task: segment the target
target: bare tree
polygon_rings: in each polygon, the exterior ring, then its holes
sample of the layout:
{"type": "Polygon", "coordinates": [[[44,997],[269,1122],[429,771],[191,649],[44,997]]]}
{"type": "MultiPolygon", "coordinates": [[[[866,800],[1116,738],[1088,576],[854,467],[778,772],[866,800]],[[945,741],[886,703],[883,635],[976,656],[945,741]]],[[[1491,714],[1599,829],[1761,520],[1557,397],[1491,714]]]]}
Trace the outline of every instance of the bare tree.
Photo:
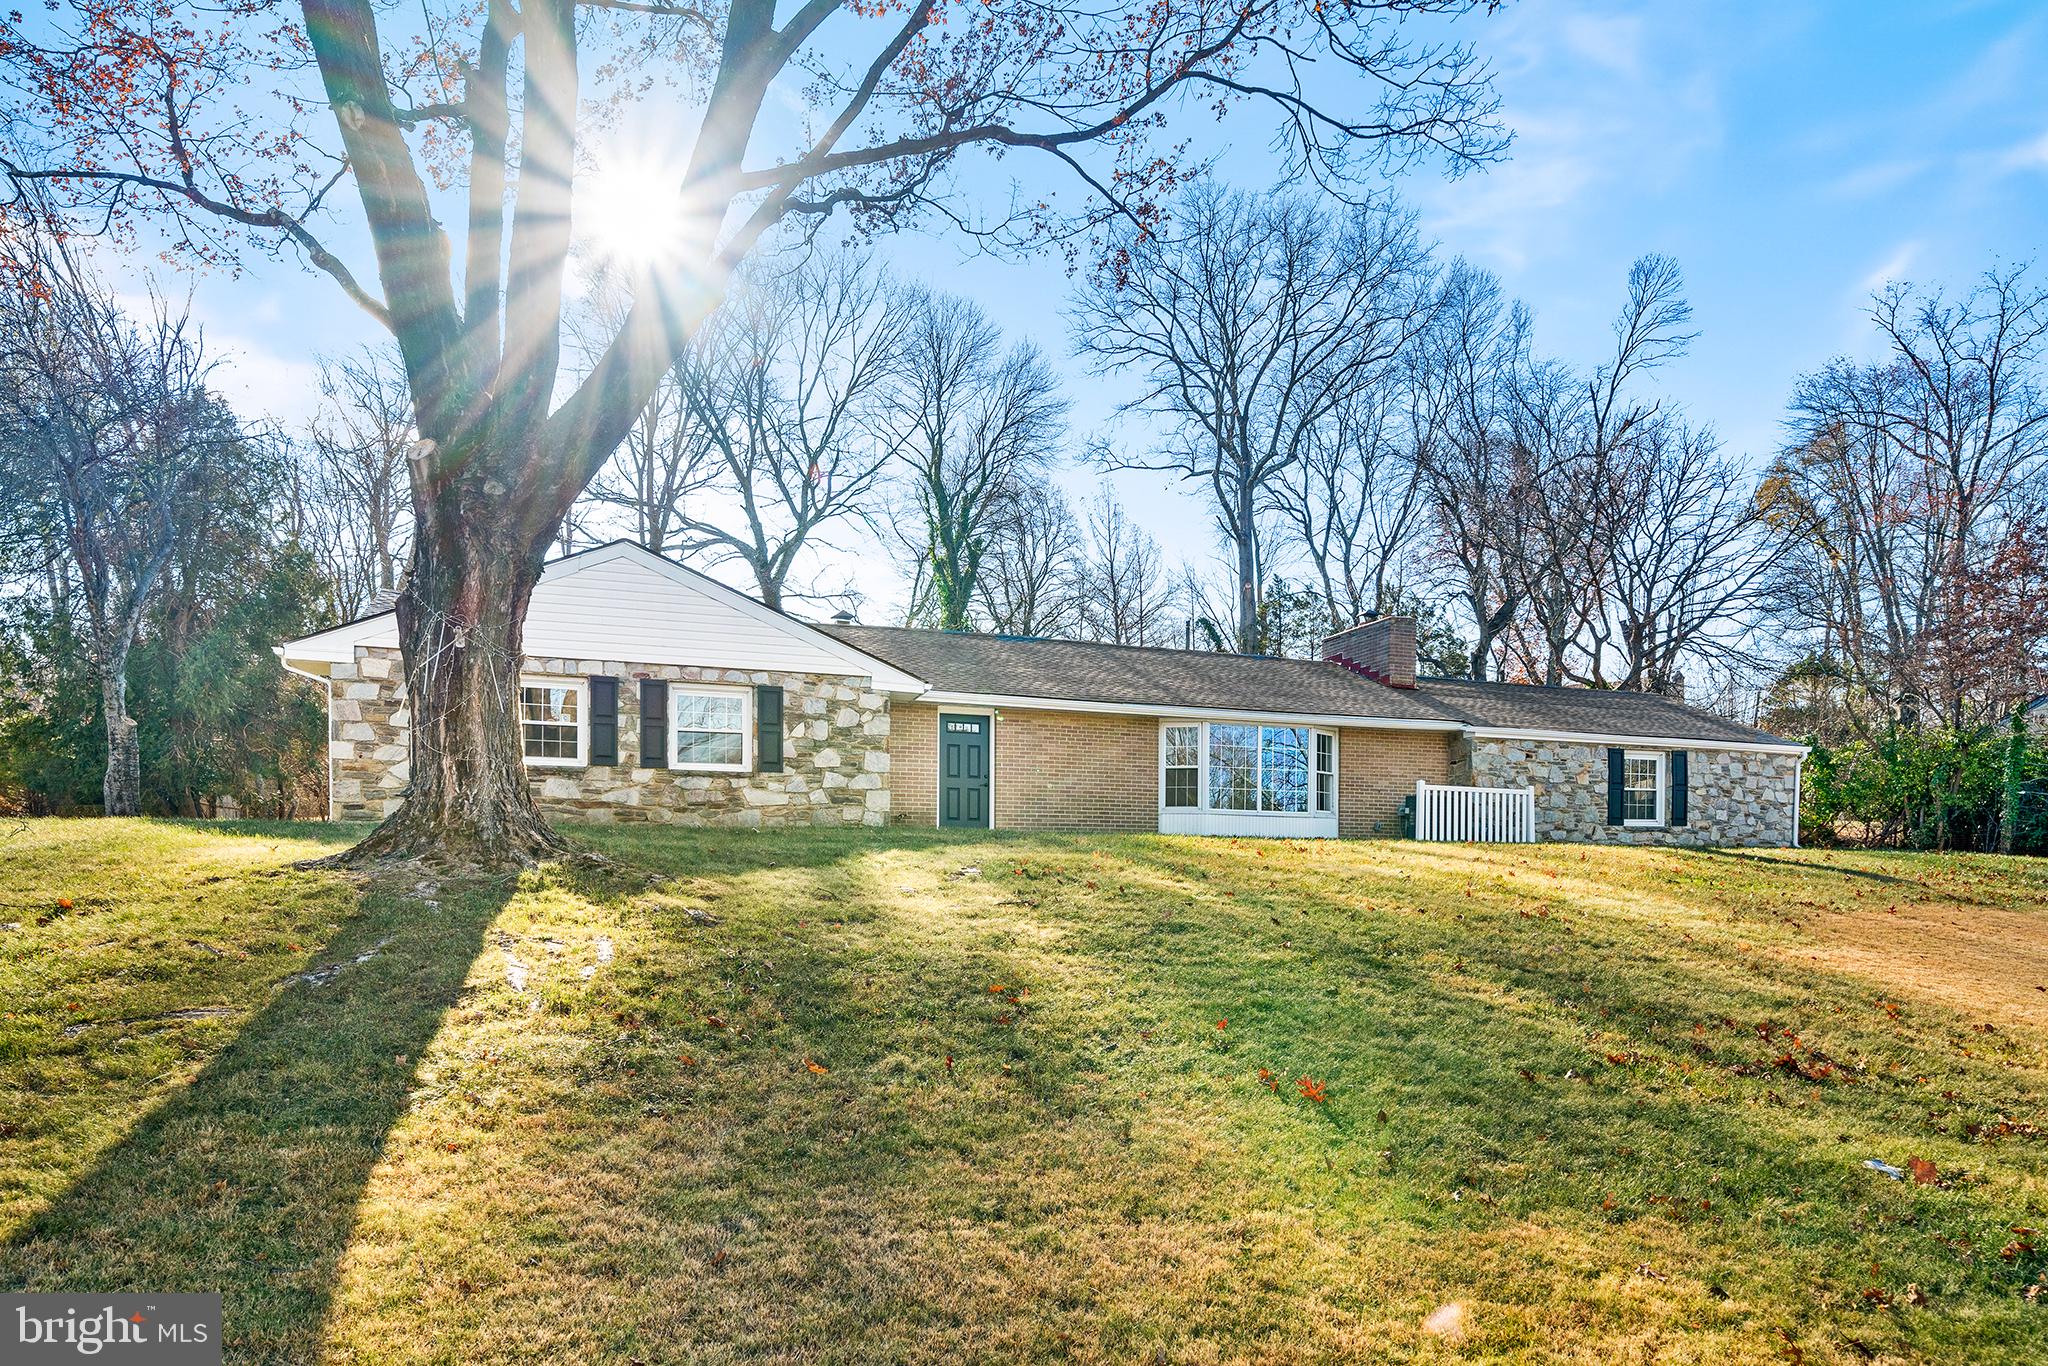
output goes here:
{"type": "Polygon", "coordinates": [[[925,294],[911,299],[912,321],[894,402],[901,415],[897,445],[904,471],[905,506],[898,519],[898,534],[916,561],[913,613],[946,630],[969,630],[981,589],[982,566],[1004,516],[1047,472],[1064,437],[1067,406],[1058,381],[1040,353],[1026,342],[1005,349],[1000,331],[975,305],[954,297],[925,294]]]}
{"type": "Polygon", "coordinates": [[[1427,262],[1409,214],[1383,198],[1333,213],[1301,195],[1248,195],[1208,184],[1196,190],[1170,231],[1124,226],[1107,264],[1091,274],[1074,312],[1077,343],[1101,373],[1130,373],[1144,388],[1123,410],[1163,421],[1163,441],[1153,451],[1121,457],[1120,464],[1174,473],[1202,487],[1235,558],[1235,634],[1239,650],[1257,650],[1266,557],[1260,530],[1284,480],[1333,411],[1391,367],[1428,319],[1427,262]]]}
{"type": "Polygon", "coordinates": [[[1065,497],[1047,481],[1023,486],[1003,501],[991,523],[989,548],[976,579],[980,602],[990,630],[1005,635],[1051,637],[1067,636],[1081,625],[1084,605],[1080,530],[1065,497]]]}
{"type": "Polygon", "coordinates": [[[568,849],[534,808],[512,712],[527,604],[565,515],[626,435],[720,298],[730,275],[785,220],[813,229],[841,210],[879,231],[927,210],[998,245],[1083,236],[1112,218],[1150,220],[1189,167],[1158,142],[1187,109],[1258,110],[1276,125],[1291,173],[1342,188],[1426,151],[1463,167],[1496,157],[1503,144],[1485,68],[1465,47],[1418,36],[1413,16],[1491,9],[1491,0],[1251,0],[1232,8],[1165,0],[1140,15],[1066,0],[991,0],[971,21],[946,24],[935,0],[879,7],[828,0],[738,0],[716,6],[600,0],[501,0],[397,9],[351,0],[215,7],[172,0],[56,0],[31,21],[0,14],[0,170],[16,188],[44,186],[73,221],[121,233],[152,222],[186,259],[220,261],[253,247],[294,254],[391,331],[404,358],[421,438],[410,467],[417,526],[398,610],[416,754],[406,803],[346,857],[353,862],[426,857],[466,866],[513,867],[568,849]],[[584,122],[613,123],[654,102],[693,139],[674,167],[650,174],[649,237],[662,239],[634,274],[633,305],[594,366],[565,383],[562,327],[584,122]],[[1014,210],[983,217],[961,203],[960,165],[975,152],[1029,158],[1078,180],[1087,197],[1069,214],[1048,194],[1017,195],[1014,210]],[[1369,78],[1369,107],[1326,105],[1332,67],[1369,78]],[[365,242],[375,274],[348,258],[365,242]]]}
{"type": "Polygon", "coordinates": [[[1509,415],[1513,406],[1512,378],[1527,350],[1527,312],[1505,302],[1496,277],[1458,262],[1446,274],[1438,315],[1419,343],[1416,363],[1419,416],[1415,429],[1416,459],[1434,552],[1473,622],[1476,640],[1469,659],[1472,678],[1485,680],[1498,641],[1518,617],[1524,602],[1520,580],[1512,569],[1523,505],[1508,439],[1509,415]]]}
{"type": "Polygon", "coordinates": [[[1778,549],[1764,537],[1754,475],[1721,456],[1713,434],[1675,421],[1659,421],[1647,429],[1629,469],[1621,500],[1623,512],[1604,557],[1603,610],[1589,626],[1594,681],[1632,690],[1670,693],[1683,691],[1685,662],[1752,667],[1762,654],[1751,641],[1756,609],[1762,604],[1778,549]],[[1610,680],[1603,671],[1608,660],[1618,661],[1618,673],[1610,680]]]}
{"type": "Polygon", "coordinates": [[[1080,629],[1090,638],[1124,645],[1160,645],[1180,643],[1173,635],[1178,598],[1166,573],[1157,543],[1144,529],[1130,520],[1121,503],[1106,489],[1087,505],[1085,516],[1086,540],[1080,629]]]}
{"type": "Polygon", "coordinates": [[[6,239],[4,274],[17,285],[0,293],[0,441],[10,449],[9,475],[31,486],[19,506],[55,516],[56,546],[68,561],[83,610],[87,654],[100,691],[107,747],[102,806],[108,816],[140,813],[140,749],[127,702],[127,661],[148,601],[176,548],[185,505],[211,466],[228,460],[242,441],[231,414],[206,387],[211,364],[190,317],[153,296],[151,314],[139,322],[128,317],[61,241],[23,233],[6,239]]]}
{"type": "Polygon", "coordinates": [[[307,425],[298,482],[298,517],[302,542],[310,546],[335,590],[337,608],[344,617],[355,616],[372,598],[395,591],[408,548],[411,495],[407,463],[417,435],[402,360],[390,349],[367,348],[355,355],[321,361],[319,385],[323,403],[307,425]]]}
{"type": "Polygon", "coordinates": [[[766,261],[741,274],[732,300],[709,322],[672,371],[678,410],[658,434],[688,458],[666,455],[656,467],[683,472],[653,492],[660,497],[695,490],[697,498],[668,505],[679,546],[687,555],[740,561],[754,578],[761,601],[780,609],[792,572],[807,549],[820,544],[837,522],[872,524],[892,450],[881,424],[883,403],[900,370],[911,316],[874,262],[865,256],[814,255],[789,268],[766,261]]]}
{"type": "Polygon", "coordinates": [[[1634,380],[1685,351],[1694,336],[1679,269],[1671,258],[1651,255],[1637,259],[1630,270],[1626,302],[1613,327],[1614,350],[1607,362],[1582,375],[1555,361],[1526,361],[1516,369],[1508,437],[1523,506],[1516,551],[1507,561],[1528,606],[1530,631],[1513,635],[1529,672],[1548,684],[1597,681],[1599,664],[1589,637],[1602,608],[1614,545],[1640,512],[1628,499],[1631,486],[1647,488],[1632,469],[1645,449],[1682,438],[1666,435],[1665,426],[1676,419],[1659,403],[1636,395],[1634,380]]]}
{"type": "Polygon", "coordinates": [[[2048,294],[2015,269],[1990,274],[1960,300],[1892,285],[1875,297],[1871,316],[1892,354],[1870,365],[1838,360],[1802,380],[1792,402],[1793,443],[1767,477],[1762,497],[1770,528],[1787,544],[1774,595],[1778,622],[1843,672],[1857,701],[1848,715],[1866,737],[1938,722],[1960,732],[1996,720],[2048,681],[2048,605],[2021,586],[2040,581],[2048,523],[2048,402],[2039,380],[2048,338],[2048,294]]]}
{"type": "Polygon", "coordinates": [[[1364,385],[1332,406],[1325,420],[1308,433],[1301,457],[1275,494],[1275,504],[1320,586],[1333,631],[1383,612],[1404,560],[1421,530],[1426,496],[1415,454],[1414,413],[1404,375],[1399,381],[1364,385]]]}

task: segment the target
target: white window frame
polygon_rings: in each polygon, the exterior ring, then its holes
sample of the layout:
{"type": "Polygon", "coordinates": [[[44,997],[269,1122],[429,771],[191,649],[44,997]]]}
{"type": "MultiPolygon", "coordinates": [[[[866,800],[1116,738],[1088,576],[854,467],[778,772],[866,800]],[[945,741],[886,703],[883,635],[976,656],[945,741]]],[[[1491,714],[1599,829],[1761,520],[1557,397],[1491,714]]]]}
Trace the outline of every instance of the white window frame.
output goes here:
{"type": "Polygon", "coordinates": [[[587,766],[589,738],[589,689],[587,679],[579,677],[523,676],[518,680],[522,696],[516,700],[518,704],[522,756],[526,766],[574,768],[587,766]],[[548,757],[527,755],[525,749],[527,720],[523,708],[523,690],[530,687],[556,689],[576,693],[576,753],[574,757],[548,757]]]}
{"type": "Polygon", "coordinates": [[[1339,767],[1341,763],[1341,740],[1339,732],[1311,728],[1309,769],[1310,787],[1310,814],[1335,816],[1339,800],[1339,767]],[[1330,802],[1327,808],[1320,805],[1320,771],[1318,767],[1320,740],[1326,736],[1330,742],[1330,802]]]}
{"type": "Polygon", "coordinates": [[[1624,750],[1622,806],[1624,814],[1624,826],[1628,828],[1658,828],[1666,825],[1669,787],[1669,754],[1664,751],[1642,750],[1624,750]],[[1627,818],[1629,788],[1628,781],[1629,764],[1636,761],[1652,761],[1655,766],[1655,815],[1651,818],[1627,818]]]}
{"type": "Polygon", "coordinates": [[[1198,812],[1207,810],[1206,724],[1198,720],[1170,720],[1162,723],[1159,734],[1158,757],[1158,779],[1159,805],[1162,812],[1198,812]],[[1195,747],[1196,804],[1192,806],[1169,806],[1166,799],[1167,743],[1165,737],[1167,729],[1194,728],[1197,732],[1195,747]]]}
{"type": "Polygon", "coordinates": [[[666,744],[670,769],[683,772],[747,773],[754,769],[756,720],[754,706],[754,690],[750,687],[671,683],[669,689],[666,744]],[[742,740],[741,759],[737,764],[685,764],[677,761],[680,704],[683,698],[690,696],[738,697],[742,704],[740,735],[742,740]]]}
{"type": "MultiPolygon", "coordinates": [[[[1266,819],[1336,818],[1341,798],[1341,732],[1323,727],[1266,719],[1198,718],[1163,718],[1159,727],[1156,759],[1157,803],[1161,816],[1199,814],[1266,819]],[[1214,725],[1250,725],[1257,728],[1306,729],[1310,737],[1308,749],[1308,807],[1301,812],[1271,811],[1260,808],[1244,810],[1219,810],[1210,805],[1209,775],[1210,727],[1214,725]],[[1192,808],[1166,805],[1166,729],[1189,726],[1197,728],[1197,774],[1198,804],[1192,808]],[[1328,735],[1332,742],[1332,804],[1327,810],[1316,805],[1316,735],[1328,735]]],[[[1256,749],[1263,765],[1264,748],[1262,735],[1256,749]]],[[[1263,792],[1262,776],[1256,791],[1263,792]]]]}

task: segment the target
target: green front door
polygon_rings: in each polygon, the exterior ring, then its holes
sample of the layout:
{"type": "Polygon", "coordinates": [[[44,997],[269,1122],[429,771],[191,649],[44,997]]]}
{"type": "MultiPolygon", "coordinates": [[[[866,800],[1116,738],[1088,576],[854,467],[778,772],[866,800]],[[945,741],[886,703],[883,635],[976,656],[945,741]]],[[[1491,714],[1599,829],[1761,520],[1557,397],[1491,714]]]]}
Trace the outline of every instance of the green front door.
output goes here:
{"type": "Polygon", "coordinates": [[[986,716],[941,714],[938,718],[940,746],[940,824],[945,827],[990,828],[992,735],[992,718],[986,716]]]}

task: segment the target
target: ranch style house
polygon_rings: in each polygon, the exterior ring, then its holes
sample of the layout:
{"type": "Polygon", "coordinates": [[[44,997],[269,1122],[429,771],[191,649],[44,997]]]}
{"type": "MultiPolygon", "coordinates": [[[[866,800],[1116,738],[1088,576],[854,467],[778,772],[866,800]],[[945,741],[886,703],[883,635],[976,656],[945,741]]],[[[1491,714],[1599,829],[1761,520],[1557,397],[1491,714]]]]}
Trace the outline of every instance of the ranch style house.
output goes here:
{"type": "MultiPolygon", "coordinates": [[[[1651,694],[1417,677],[1414,620],[1386,616],[1329,636],[1316,660],[800,621],[630,542],[617,542],[552,561],[532,597],[518,688],[519,727],[536,799],[545,812],[581,820],[748,826],[907,824],[999,829],[1345,838],[1400,837],[1748,845],[1795,845],[1802,745],[1651,694]]],[[[331,819],[377,820],[398,806],[407,788],[411,752],[406,690],[394,614],[387,609],[276,647],[283,664],[327,693],[331,819]]]]}

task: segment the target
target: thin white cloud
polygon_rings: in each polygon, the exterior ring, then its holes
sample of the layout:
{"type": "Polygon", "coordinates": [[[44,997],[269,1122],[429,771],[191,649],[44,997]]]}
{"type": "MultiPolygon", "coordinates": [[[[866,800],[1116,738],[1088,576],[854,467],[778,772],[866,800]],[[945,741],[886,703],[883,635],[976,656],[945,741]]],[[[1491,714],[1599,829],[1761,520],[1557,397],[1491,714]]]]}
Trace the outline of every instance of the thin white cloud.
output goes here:
{"type": "Polygon", "coordinates": [[[1488,47],[1495,59],[1505,122],[1516,131],[1510,160],[1450,184],[1424,178],[1411,185],[1429,230],[1485,264],[1512,274],[1568,243],[1607,194],[1657,192],[1681,182],[1722,138],[1721,63],[1692,26],[1666,11],[1654,27],[1608,3],[1584,3],[1511,11],[1488,28],[1488,47]]]}
{"type": "Polygon", "coordinates": [[[1831,199],[1859,200],[1877,197],[1901,188],[1928,171],[1934,164],[1929,158],[1912,157],[1880,161],[1851,170],[1825,185],[1822,192],[1831,199]]]}
{"type": "Polygon", "coordinates": [[[1923,252],[1924,244],[1915,238],[1900,243],[1874,268],[1861,277],[1854,285],[1852,293],[1856,302],[1861,303],[1873,293],[1892,283],[1907,281],[1923,252]]]}
{"type": "Polygon", "coordinates": [[[2010,171],[2024,171],[2048,169],[2048,131],[2008,148],[1999,161],[2000,168],[2010,171]]]}

